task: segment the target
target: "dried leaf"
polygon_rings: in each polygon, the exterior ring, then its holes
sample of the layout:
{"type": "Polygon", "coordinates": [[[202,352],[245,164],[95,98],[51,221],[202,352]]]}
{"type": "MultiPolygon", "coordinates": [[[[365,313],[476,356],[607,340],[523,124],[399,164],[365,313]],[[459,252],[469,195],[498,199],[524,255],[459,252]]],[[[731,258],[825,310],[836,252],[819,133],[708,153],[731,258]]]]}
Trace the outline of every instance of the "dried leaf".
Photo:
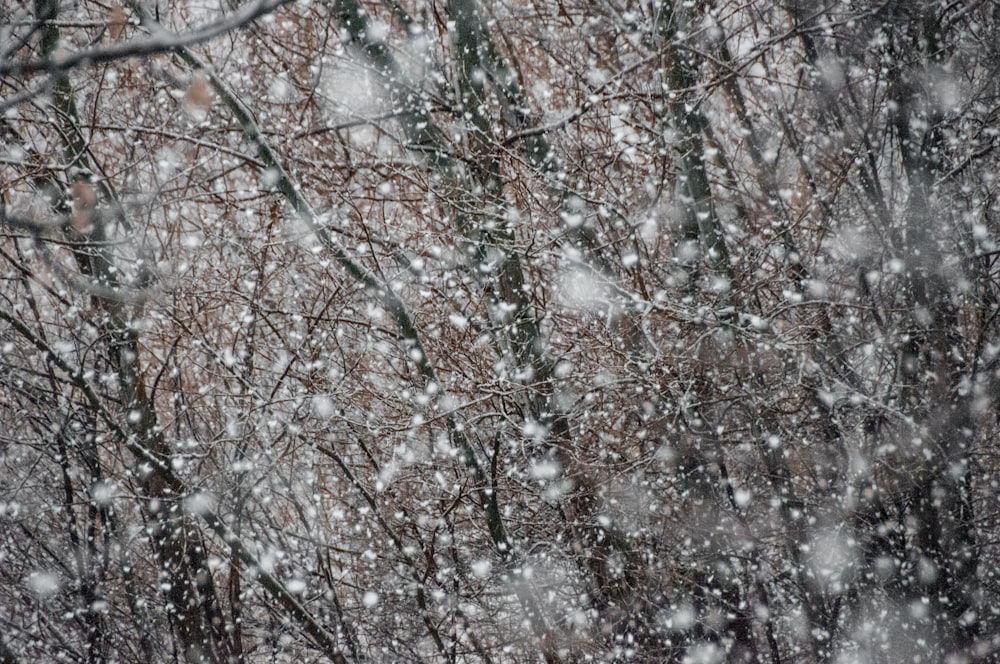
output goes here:
{"type": "Polygon", "coordinates": [[[73,211],[72,220],[72,224],[75,230],[80,233],[86,233],[90,231],[92,226],[92,216],[96,208],[97,202],[97,195],[96,191],[92,185],[84,181],[75,181],[72,186],[73,211]]]}
{"type": "Polygon", "coordinates": [[[128,21],[124,7],[117,2],[112,4],[108,16],[108,27],[109,33],[112,39],[117,39],[121,36],[128,21]]]}
{"type": "Polygon", "coordinates": [[[208,82],[204,76],[199,74],[194,77],[189,86],[185,94],[184,101],[184,108],[190,115],[197,119],[203,119],[211,107],[213,99],[212,91],[208,82]]]}

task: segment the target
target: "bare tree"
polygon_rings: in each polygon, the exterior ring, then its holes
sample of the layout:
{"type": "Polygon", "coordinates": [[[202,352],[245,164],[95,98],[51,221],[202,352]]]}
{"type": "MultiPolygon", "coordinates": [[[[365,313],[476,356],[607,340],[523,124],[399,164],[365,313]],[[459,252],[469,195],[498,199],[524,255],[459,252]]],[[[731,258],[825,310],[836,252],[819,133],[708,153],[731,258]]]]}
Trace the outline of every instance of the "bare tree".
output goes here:
{"type": "Polygon", "coordinates": [[[991,3],[656,2],[651,4],[422,2],[68,3],[43,0],[3,8],[0,45],[2,215],[0,289],[0,589],[2,661],[569,661],[988,661],[997,650],[994,510],[997,339],[995,277],[996,8],[991,3]]]}

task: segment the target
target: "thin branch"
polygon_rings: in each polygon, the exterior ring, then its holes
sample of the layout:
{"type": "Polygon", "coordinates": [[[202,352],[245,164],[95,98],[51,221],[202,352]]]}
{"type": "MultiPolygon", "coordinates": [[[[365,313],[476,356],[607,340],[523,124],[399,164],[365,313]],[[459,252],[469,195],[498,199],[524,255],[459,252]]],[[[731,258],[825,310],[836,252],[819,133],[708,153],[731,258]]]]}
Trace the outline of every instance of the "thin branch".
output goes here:
{"type": "MultiPolygon", "coordinates": [[[[231,32],[295,0],[260,0],[256,3],[248,5],[222,20],[186,33],[175,33],[167,30],[157,23],[149,38],[132,40],[123,44],[64,54],[56,52],[52,57],[17,63],[0,63],[0,76],[17,76],[44,71],[51,74],[69,71],[78,66],[87,66],[117,61],[135,57],[143,57],[175,51],[209,41],[214,38],[231,32]]],[[[144,27],[151,27],[143,22],[144,27]]]]}

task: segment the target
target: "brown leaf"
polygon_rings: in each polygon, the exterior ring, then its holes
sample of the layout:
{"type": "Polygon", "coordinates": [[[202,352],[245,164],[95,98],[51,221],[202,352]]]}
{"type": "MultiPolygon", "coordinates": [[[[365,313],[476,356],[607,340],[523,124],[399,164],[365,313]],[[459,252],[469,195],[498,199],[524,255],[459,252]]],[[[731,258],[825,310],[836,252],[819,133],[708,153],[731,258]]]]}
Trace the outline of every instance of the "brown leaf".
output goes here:
{"type": "Polygon", "coordinates": [[[92,223],[92,217],[97,204],[97,195],[96,191],[92,185],[82,180],[73,183],[72,188],[73,209],[72,224],[75,230],[80,233],[88,233],[91,229],[92,223]]]}
{"type": "Polygon", "coordinates": [[[121,4],[116,2],[112,4],[108,16],[108,27],[109,33],[112,39],[117,39],[121,36],[128,21],[124,8],[121,4]]]}
{"type": "Polygon", "coordinates": [[[185,94],[184,101],[184,108],[189,114],[198,119],[203,119],[210,108],[213,100],[213,96],[209,83],[203,75],[198,74],[192,80],[185,94]]]}

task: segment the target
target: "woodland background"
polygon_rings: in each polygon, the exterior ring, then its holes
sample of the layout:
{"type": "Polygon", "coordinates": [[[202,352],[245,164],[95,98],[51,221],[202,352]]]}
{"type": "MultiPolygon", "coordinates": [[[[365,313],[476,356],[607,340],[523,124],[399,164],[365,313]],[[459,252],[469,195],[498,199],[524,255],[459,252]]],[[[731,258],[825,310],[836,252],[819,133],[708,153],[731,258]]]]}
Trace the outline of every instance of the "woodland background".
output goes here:
{"type": "Polygon", "coordinates": [[[0,662],[813,662],[994,661],[1000,648],[998,449],[1000,4],[974,0],[744,0],[627,2],[618,0],[226,0],[0,2],[0,662]]]}

